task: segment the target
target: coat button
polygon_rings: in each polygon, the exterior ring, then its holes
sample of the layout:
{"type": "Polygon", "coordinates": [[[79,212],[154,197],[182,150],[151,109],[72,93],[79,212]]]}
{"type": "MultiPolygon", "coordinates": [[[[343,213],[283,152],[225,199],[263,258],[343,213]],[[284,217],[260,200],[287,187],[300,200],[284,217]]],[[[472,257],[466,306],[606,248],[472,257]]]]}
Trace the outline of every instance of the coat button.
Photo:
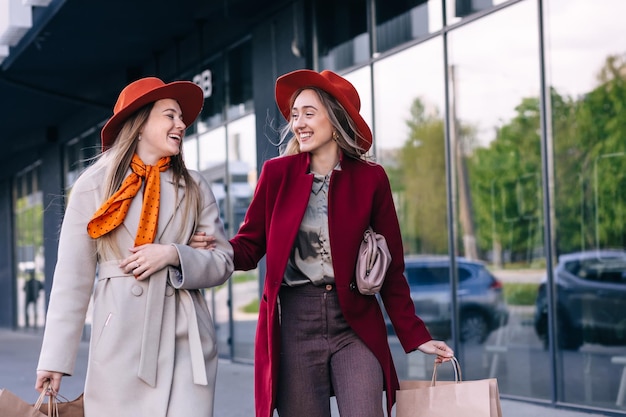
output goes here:
{"type": "Polygon", "coordinates": [[[165,296],[167,296],[169,297],[173,295],[175,290],[174,289],[174,288],[168,285],[166,288],[165,292],[165,296]]]}
{"type": "Polygon", "coordinates": [[[356,289],[356,284],[354,281],[349,284],[349,288],[352,292],[353,291],[356,289]]]}
{"type": "Polygon", "coordinates": [[[133,285],[131,289],[131,293],[135,296],[141,296],[143,292],[143,288],[141,286],[137,285],[133,285]]]}

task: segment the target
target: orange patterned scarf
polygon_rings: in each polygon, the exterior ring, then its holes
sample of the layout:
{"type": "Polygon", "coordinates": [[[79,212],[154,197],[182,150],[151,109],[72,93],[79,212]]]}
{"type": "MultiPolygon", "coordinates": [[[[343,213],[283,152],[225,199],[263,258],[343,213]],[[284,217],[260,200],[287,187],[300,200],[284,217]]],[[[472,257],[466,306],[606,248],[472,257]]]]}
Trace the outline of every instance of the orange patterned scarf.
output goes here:
{"type": "Polygon", "coordinates": [[[93,238],[98,238],[110,232],[122,224],[128,212],[132,200],[137,194],[141,188],[143,177],[146,181],[144,190],[142,210],[135,240],[135,246],[154,242],[158,221],[160,194],[160,173],[168,169],[170,161],[170,157],[161,158],[155,166],[144,164],[136,153],[130,164],[132,172],[124,181],[119,190],[106,201],[96,212],[88,224],[87,228],[89,235],[93,238]]]}

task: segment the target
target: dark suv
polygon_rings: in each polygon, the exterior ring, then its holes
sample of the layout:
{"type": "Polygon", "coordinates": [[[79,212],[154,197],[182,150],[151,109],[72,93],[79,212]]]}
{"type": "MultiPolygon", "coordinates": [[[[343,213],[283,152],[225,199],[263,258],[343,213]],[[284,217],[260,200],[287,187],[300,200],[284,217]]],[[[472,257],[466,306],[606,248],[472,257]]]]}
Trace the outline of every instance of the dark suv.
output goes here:
{"type": "MultiPolygon", "coordinates": [[[[563,349],[577,350],[584,342],[606,345],[626,345],[626,252],[619,250],[595,250],[568,254],[560,256],[554,273],[558,346],[563,349]]],[[[544,342],[547,348],[547,318],[548,312],[546,282],[545,278],[538,288],[534,325],[536,333],[544,342]]]]}
{"type": "MultiPolygon", "coordinates": [[[[501,282],[492,275],[482,263],[470,261],[463,258],[457,258],[458,278],[459,318],[460,340],[467,343],[483,343],[492,331],[507,324],[509,315],[504,300],[501,282]]],[[[451,315],[450,259],[446,256],[426,256],[418,255],[405,257],[405,272],[417,314],[425,323],[434,338],[446,340],[451,337],[451,315]]],[[[393,331],[391,324],[388,330],[393,331]]]]}

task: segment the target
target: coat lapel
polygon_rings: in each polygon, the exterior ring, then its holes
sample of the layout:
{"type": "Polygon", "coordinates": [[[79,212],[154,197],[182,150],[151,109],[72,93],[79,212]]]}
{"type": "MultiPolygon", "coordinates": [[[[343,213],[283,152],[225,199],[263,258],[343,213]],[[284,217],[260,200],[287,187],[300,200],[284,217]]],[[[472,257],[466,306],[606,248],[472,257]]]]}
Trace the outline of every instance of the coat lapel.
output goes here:
{"type": "Polygon", "coordinates": [[[185,195],[185,187],[183,186],[178,187],[178,197],[176,200],[176,190],[177,186],[174,183],[172,170],[169,169],[161,174],[161,189],[159,213],[158,227],[155,241],[170,241],[174,240],[174,236],[170,236],[171,233],[177,234],[178,230],[170,230],[169,226],[185,195]]]}

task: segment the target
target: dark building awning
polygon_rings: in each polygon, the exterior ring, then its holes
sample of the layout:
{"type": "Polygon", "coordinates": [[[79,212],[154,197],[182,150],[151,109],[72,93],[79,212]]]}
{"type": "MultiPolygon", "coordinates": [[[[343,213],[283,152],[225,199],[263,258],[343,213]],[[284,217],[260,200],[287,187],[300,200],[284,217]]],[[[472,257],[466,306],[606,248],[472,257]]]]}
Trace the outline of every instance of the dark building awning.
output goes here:
{"type": "Polygon", "coordinates": [[[5,151],[0,160],[5,160],[13,154],[35,149],[43,143],[55,140],[56,127],[88,109],[101,113],[103,118],[108,116],[119,91],[128,81],[143,76],[147,65],[153,68],[152,72],[168,81],[201,57],[218,52],[251,31],[254,25],[287,2],[266,0],[227,0],[219,1],[197,0],[178,0],[174,2],[147,0],[53,0],[48,7],[33,7],[33,26],[10,51],[10,55],[0,64],[0,141],[5,151]]]}

